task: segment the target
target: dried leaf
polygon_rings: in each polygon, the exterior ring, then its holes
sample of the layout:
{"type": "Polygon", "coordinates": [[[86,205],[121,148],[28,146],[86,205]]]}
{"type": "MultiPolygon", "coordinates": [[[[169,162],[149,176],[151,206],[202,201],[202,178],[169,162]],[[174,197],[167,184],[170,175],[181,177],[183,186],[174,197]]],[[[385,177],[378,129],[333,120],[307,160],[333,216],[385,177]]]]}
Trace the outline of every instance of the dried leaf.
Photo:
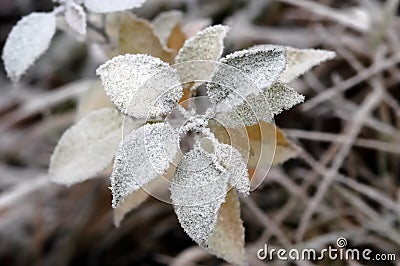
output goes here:
{"type": "Polygon", "coordinates": [[[82,35],[86,35],[86,14],[82,7],[74,2],[75,1],[67,1],[66,3],[65,18],[68,25],[76,32],[82,35]]]}
{"type": "Polygon", "coordinates": [[[240,217],[240,204],[238,196],[235,190],[230,190],[227,194],[226,199],[219,210],[217,223],[213,232],[209,240],[208,250],[212,253],[230,263],[237,265],[246,265],[246,258],[244,246],[244,234],[245,232],[242,221],[240,217]]]}
{"type": "Polygon", "coordinates": [[[176,156],[179,148],[179,132],[166,123],[157,123],[155,124],[147,124],[128,134],[120,144],[115,157],[113,172],[111,178],[111,186],[113,197],[112,206],[115,208],[121,205],[127,197],[158,176],[163,174],[167,169],[176,156]]]}
{"type": "Polygon", "coordinates": [[[7,38],[3,51],[2,57],[7,75],[13,82],[17,82],[20,78],[27,70],[48,48],[56,30],[56,16],[52,13],[31,13],[20,20],[12,29],[7,38]]]}
{"type": "Polygon", "coordinates": [[[93,0],[84,0],[84,3],[87,9],[92,12],[99,13],[104,13],[120,11],[127,10],[135,8],[138,8],[142,6],[146,0],[93,0]]]}
{"type": "Polygon", "coordinates": [[[92,80],[87,86],[87,90],[79,97],[78,102],[78,106],[77,110],[76,119],[80,120],[89,113],[96,110],[110,107],[110,108],[115,106],[109,99],[104,90],[100,80],[92,80]]]}
{"type": "MultiPolygon", "coordinates": [[[[323,50],[315,49],[298,49],[291,47],[286,47],[287,53],[287,67],[285,71],[281,74],[280,80],[286,83],[289,83],[309,70],[313,67],[318,65],[325,61],[332,59],[336,56],[335,52],[323,50]]],[[[272,47],[280,47],[273,45],[257,45],[251,49],[269,49],[272,47]]]]}
{"type": "Polygon", "coordinates": [[[290,159],[295,157],[299,154],[300,150],[297,146],[288,140],[284,134],[278,127],[273,124],[262,122],[258,125],[246,127],[250,141],[251,153],[248,163],[248,168],[255,168],[260,161],[264,165],[273,163],[273,165],[282,163],[290,159]]]}
{"type": "Polygon", "coordinates": [[[182,30],[182,28],[180,24],[177,24],[172,30],[171,34],[167,42],[167,47],[176,51],[179,51],[183,46],[186,39],[186,35],[185,34],[182,30]]]}
{"type": "Polygon", "coordinates": [[[271,49],[258,49],[244,50],[233,53],[220,60],[224,65],[218,66],[212,77],[212,83],[207,83],[208,94],[212,103],[216,104],[219,111],[228,110],[243,103],[244,99],[251,94],[257,95],[261,93],[262,89],[270,87],[279,77],[286,66],[285,53],[285,49],[279,48],[273,48],[271,49]]]}
{"type": "Polygon", "coordinates": [[[121,139],[123,118],[116,109],[106,108],[91,113],[86,116],[75,125],[70,128],[63,134],[56,147],[50,161],[49,174],[50,178],[53,182],[66,185],[70,185],[90,179],[103,170],[111,163],[115,152],[121,139]]]}
{"type": "Polygon", "coordinates": [[[217,25],[206,28],[193,37],[185,41],[184,45],[179,51],[175,59],[180,76],[183,83],[192,81],[199,80],[199,73],[195,73],[201,71],[206,74],[201,74],[201,77],[209,77],[214,69],[215,64],[198,66],[196,71],[194,71],[189,67],[188,63],[179,68],[181,63],[199,60],[206,60],[217,61],[221,57],[224,47],[223,41],[229,29],[227,26],[217,25]]]}
{"type": "Polygon", "coordinates": [[[129,54],[122,56],[118,56],[108,61],[99,67],[96,72],[100,77],[103,83],[104,89],[111,100],[122,113],[138,118],[142,118],[157,117],[168,113],[175,108],[182,95],[182,87],[180,87],[180,81],[175,69],[171,68],[168,64],[163,62],[159,59],[146,55],[134,55],[129,54]]]}
{"type": "Polygon", "coordinates": [[[156,35],[159,39],[161,43],[164,47],[168,47],[168,41],[174,29],[177,25],[179,26],[182,22],[183,17],[183,13],[181,11],[175,10],[171,10],[173,11],[167,11],[160,14],[154,19],[152,23],[154,31],[156,35]]]}
{"type": "Polygon", "coordinates": [[[119,30],[119,54],[124,54],[128,53],[133,54],[147,54],[159,58],[164,61],[173,64],[174,62],[175,52],[172,50],[166,48],[162,43],[159,38],[156,34],[152,26],[149,22],[145,20],[129,14],[125,14],[122,19],[119,30]]]}
{"type": "Polygon", "coordinates": [[[241,153],[242,157],[245,161],[249,170],[253,170],[257,168],[267,169],[272,165],[282,163],[289,159],[297,156],[301,149],[288,140],[280,129],[273,124],[262,122],[259,124],[251,126],[238,128],[226,128],[214,122],[210,122],[209,127],[218,140],[226,144],[231,145],[241,153]]]}
{"type": "Polygon", "coordinates": [[[216,119],[226,127],[237,127],[250,126],[259,123],[260,121],[271,122],[274,116],[280,113],[284,110],[287,110],[304,101],[304,96],[300,95],[293,89],[281,82],[277,82],[269,88],[265,88],[261,94],[257,95],[252,94],[246,97],[245,101],[240,105],[227,112],[216,113],[216,119]]]}

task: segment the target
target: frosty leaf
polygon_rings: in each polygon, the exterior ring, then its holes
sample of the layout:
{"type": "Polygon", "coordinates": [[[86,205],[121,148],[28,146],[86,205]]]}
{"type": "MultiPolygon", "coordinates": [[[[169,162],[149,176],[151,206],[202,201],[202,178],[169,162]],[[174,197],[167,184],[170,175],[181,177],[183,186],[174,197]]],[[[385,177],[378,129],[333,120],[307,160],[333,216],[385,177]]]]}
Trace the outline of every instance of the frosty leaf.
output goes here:
{"type": "Polygon", "coordinates": [[[181,63],[189,61],[198,60],[206,60],[217,61],[221,57],[224,47],[223,41],[229,29],[227,26],[218,25],[214,26],[208,27],[203,30],[199,32],[193,37],[187,40],[182,48],[179,52],[176,58],[176,63],[181,63]]]}
{"type": "Polygon", "coordinates": [[[128,134],[120,144],[115,158],[111,180],[111,186],[113,197],[112,206],[115,208],[121,205],[130,194],[138,190],[144,185],[151,181],[159,175],[163,174],[167,169],[176,156],[179,146],[179,136],[178,131],[173,128],[168,124],[164,123],[157,123],[155,124],[147,124],[128,134]]]}
{"type": "Polygon", "coordinates": [[[201,75],[202,77],[206,76],[210,76],[214,67],[213,63],[209,66],[205,65],[201,67],[202,69],[197,68],[195,71],[186,64],[184,64],[183,67],[179,67],[180,62],[181,63],[200,60],[217,61],[221,57],[224,47],[223,41],[229,29],[227,26],[218,25],[205,28],[193,37],[187,40],[179,51],[174,61],[178,64],[177,67],[181,77],[182,82],[186,82],[198,80],[199,75],[196,71],[201,71],[206,73],[201,75]]]}
{"type": "Polygon", "coordinates": [[[228,184],[234,186],[237,190],[245,195],[249,193],[250,186],[246,166],[239,152],[231,146],[212,141],[208,137],[195,144],[195,147],[184,156],[178,167],[170,188],[172,201],[179,220],[183,228],[189,236],[201,246],[207,247],[209,239],[216,223],[219,209],[225,198],[228,188],[228,184]]]}
{"type": "Polygon", "coordinates": [[[96,110],[109,107],[115,108],[113,104],[106,95],[100,80],[89,81],[91,82],[87,86],[87,88],[83,94],[79,97],[78,101],[78,105],[76,117],[79,120],[89,113],[96,110]]]}
{"type": "Polygon", "coordinates": [[[229,182],[232,186],[236,188],[237,191],[245,195],[248,195],[250,189],[250,185],[246,165],[240,153],[237,149],[230,145],[224,144],[219,144],[215,149],[217,163],[221,165],[222,167],[226,169],[230,177],[229,182]]]}
{"type": "MultiPolygon", "coordinates": [[[[263,95],[267,100],[269,108],[273,115],[276,115],[280,113],[284,110],[288,110],[294,106],[304,101],[304,96],[299,94],[292,88],[281,82],[276,82],[271,88],[264,90],[263,95]]],[[[258,99],[253,99],[256,100],[258,99]]]]}
{"type": "Polygon", "coordinates": [[[175,52],[166,48],[162,43],[159,38],[156,34],[152,26],[149,22],[145,20],[129,14],[125,14],[122,19],[119,30],[119,53],[122,54],[130,53],[131,54],[146,54],[162,59],[162,60],[171,64],[174,62],[175,52]]]}
{"type": "Polygon", "coordinates": [[[163,47],[168,47],[168,41],[174,29],[177,25],[181,24],[183,17],[183,13],[179,11],[175,10],[164,12],[163,12],[154,19],[152,24],[156,35],[160,40],[160,42],[165,46],[163,47]]]}
{"type": "Polygon", "coordinates": [[[184,155],[178,166],[170,188],[172,202],[179,221],[182,227],[191,238],[202,247],[207,247],[209,239],[217,221],[218,211],[225,198],[226,193],[228,189],[229,175],[227,171],[222,172],[216,168],[209,153],[197,146],[184,155]]]}
{"type": "Polygon", "coordinates": [[[263,89],[271,86],[279,77],[286,66],[286,56],[285,49],[279,48],[273,48],[271,49],[258,49],[244,50],[233,53],[220,60],[224,65],[218,66],[212,77],[212,83],[207,84],[208,94],[212,103],[217,104],[227,109],[232,106],[236,106],[243,102],[243,99],[250,94],[258,95],[263,89]],[[233,67],[233,70],[225,65],[233,67]]]}
{"type": "Polygon", "coordinates": [[[51,158],[49,170],[49,174],[50,178],[53,182],[66,185],[70,185],[90,179],[103,170],[111,163],[115,152],[121,139],[123,118],[117,110],[108,108],[93,112],[86,116],[75,125],[68,129],[63,135],[59,141],[51,158]]]}
{"type": "Polygon", "coordinates": [[[248,96],[244,102],[240,105],[227,112],[221,112],[216,115],[217,120],[226,127],[231,127],[250,126],[259,123],[260,121],[271,122],[274,116],[280,113],[284,110],[287,110],[304,101],[304,96],[300,95],[293,89],[281,82],[277,82],[269,88],[265,88],[261,94],[257,95],[252,94],[248,96]]]}
{"type": "Polygon", "coordinates": [[[72,29],[76,32],[82,35],[86,35],[86,14],[81,6],[77,4],[73,1],[68,1],[66,2],[66,6],[65,17],[66,21],[71,28],[72,29]]]}
{"type": "MultiPolygon", "coordinates": [[[[286,47],[287,51],[287,67],[285,71],[281,74],[280,80],[286,83],[289,83],[309,70],[313,67],[318,65],[325,61],[332,59],[336,56],[335,52],[323,50],[315,49],[298,49],[291,47],[286,47]]],[[[258,45],[253,47],[253,49],[258,49],[262,48],[265,49],[269,49],[272,47],[278,47],[273,45],[258,45]]]]}
{"type": "Polygon", "coordinates": [[[167,64],[156,58],[146,55],[134,55],[129,54],[122,56],[118,56],[108,61],[99,67],[96,72],[100,77],[103,83],[104,89],[111,100],[122,113],[139,118],[144,118],[160,116],[169,112],[175,107],[182,94],[182,88],[176,71],[167,64]]]}
{"type": "Polygon", "coordinates": [[[104,13],[120,11],[127,10],[140,7],[143,5],[146,0],[84,0],[85,5],[89,10],[89,11],[97,13],[104,13]]]}
{"type": "Polygon", "coordinates": [[[240,203],[236,191],[230,190],[227,194],[225,202],[222,204],[218,214],[218,219],[214,230],[209,240],[208,250],[212,253],[230,263],[237,265],[246,265],[246,258],[244,246],[244,231],[243,223],[240,217],[240,203]]]}
{"type": "Polygon", "coordinates": [[[20,78],[27,70],[48,48],[56,30],[56,16],[52,13],[31,13],[20,20],[12,29],[7,38],[3,51],[2,57],[7,75],[13,82],[17,82],[20,78]]]}

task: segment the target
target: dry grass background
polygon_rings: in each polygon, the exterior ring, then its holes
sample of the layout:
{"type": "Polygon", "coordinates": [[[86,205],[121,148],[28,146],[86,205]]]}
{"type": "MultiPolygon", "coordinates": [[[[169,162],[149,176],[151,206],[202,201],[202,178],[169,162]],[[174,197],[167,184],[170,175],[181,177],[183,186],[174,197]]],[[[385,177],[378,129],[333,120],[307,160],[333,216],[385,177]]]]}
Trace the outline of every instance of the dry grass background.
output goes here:
{"type": "MultiPolygon", "coordinates": [[[[142,16],[151,18],[162,10],[176,8],[185,10],[188,19],[211,18],[214,23],[227,23],[233,26],[226,48],[231,51],[258,43],[284,44],[302,48],[320,48],[337,51],[338,58],[317,68],[291,85],[306,96],[305,103],[278,116],[276,123],[303,149],[301,156],[271,170],[268,177],[259,189],[242,202],[242,216],[246,230],[246,247],[250,265],[288,265],[278,261],[263,262],[257,259],[256,251],[266,243],[273,247],[313,247],[319,249],[335,244],[337,237],[348,238],[348,248],[369,248],[378,253],[397,253],[397,261],[388,262],[346,261],[297,261],[296,265],[400,265],[400,18],[398,14],[398,1],[355,0],[351,1],[327,0],[313,1],[309,0],[249,1],[176,0],[170,1],[154,0],[137,12],[142,16]]],[[[117,230],[113,226],[107,175],[85,183],[67,188],[48,183],[46,175],[49,157],[61,133],[74,122],[76,101],[83,90],[65,84],[86,77],[92,77],[97,63],[82,43],[78,43],[66,34],[59,34],[49,51],[26,76],[19,88],[13,88],[2,72],[0,79],[0,265],[172,265],[176,266],[205,265],[227,265],[197,247],[184,233],[178,223],[171,206],[152,199],[131,214],[117,230]]],[[[50,10],[52,2],[48,1],[21,1],[0,0],[0,38],[3,45],[7,33],[20,16],[35,10],[50,10]]]]}

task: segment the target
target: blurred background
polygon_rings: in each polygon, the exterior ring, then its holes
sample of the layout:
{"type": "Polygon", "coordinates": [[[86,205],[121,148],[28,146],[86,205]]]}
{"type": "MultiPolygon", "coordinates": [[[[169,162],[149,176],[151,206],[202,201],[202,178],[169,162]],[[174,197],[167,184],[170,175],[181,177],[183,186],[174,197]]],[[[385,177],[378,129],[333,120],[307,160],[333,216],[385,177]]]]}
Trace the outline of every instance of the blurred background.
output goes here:
{"type": "MultiPolygon", "coordinates": [[[[263,184],[242,203],[242,217],[246,231],[246,250],[250,265],[289,265],[285,262],[257,260],[256,252],[266,244],[276,248],[312,247],[320,250],[336,243],[338,236],[348,239],[348,247],[360,249],[370,248],[374,253],[396,253],[398,261],[299,261],[290,265],[400,265],[400,20],[397,0],[378,1],[374,0],[247,0],[149,0],[142,8],[132,11],[139,16],[150,20],[163,11],[175,9],[184,11],[184,21],[217,24],[229,24],[232,29],[226,41],[226,53],[263,43],[287,45],[300,48],[318,48],[336,51],[338,57],[316,68],[290,85],[306,96],[306,102],[289,111],[284,112],[276,118],[276,123],[290,139],[302,148],[300,156],[272,169],[263,184]]],[[[6,76],[2,64],[0,68],[0,265],[61,265],[185,265],[229,265],[199,248],[181,229],[171,206],[151,198],[126,218],[118,229],[113,226],[108,172],[93,180],[67,188],[48,182],[47,171],[50,156],[63,131],[75,122],[78,103],[84,90],[70,83],[95,77],[95,68],[102,62],[91,49],[91,38],[86,42],[77,41],[71,34],[58,31],[49,49],[24,76],[18,88],[14,88],[6,76]]],[[[0,0],[0,47],[4,45],[8,33],[21,17],[35,11],[52,11],[54,3],[49,0],[0,0]]]]}

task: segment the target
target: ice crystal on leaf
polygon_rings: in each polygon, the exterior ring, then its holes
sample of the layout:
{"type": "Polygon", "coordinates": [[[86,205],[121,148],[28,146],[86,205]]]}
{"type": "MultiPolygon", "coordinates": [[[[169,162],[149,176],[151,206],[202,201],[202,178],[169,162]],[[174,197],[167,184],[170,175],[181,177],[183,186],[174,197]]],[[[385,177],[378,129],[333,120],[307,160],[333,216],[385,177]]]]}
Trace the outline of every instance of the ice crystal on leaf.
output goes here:
{"type": "Polygon", "coordinates": [[[2,57],[6,71],[8,76],[13,82],[17,82],[20,78],[28,69],[48,48],[56,30],[56,18],[54,13],[31,13],[20,20],[13,28],[7,38],[3,51],[2,57]]]}
{"type": "Polygon", "coordinates": [[[185,155],[178,166],[170,188],[172,202],[179,220],[186,233],[201,246],[208,247],[208,241],[215,227],[217,221],[218,211],[225,198],[230,183],[238,187],[240,192],[247,194],[249,191],[249,181],[245,164],[244,164],[240,154],[231,146],[217,143],[213,149],[214,153],[210,153],[202,148],[198,142],[194,148],[185,155]]]}
{"type": "Polygon", "coordinates": [[[264,50],[260,49],[246,50],[239,51],[228,55],[220,60],[221,63],[214,72],[211,81],[212,83],[207,84],[208,94],[212,103],[223,109],[230,109],[242,103],[246,96],[251,94],[258,95],[262,89],[270,86],[275,82],[286,67],[286,59],[285,50],[281,48],[274,48],[264,50]],[[225,64],[232,67],[233,68],[226,67],[225,64]],[[239,76],[237,72],[241,73],[239,76]]]}
{"type": "Polygon", "coordinates": [[[115,57],[102,65],[97,69],[97,73],[100,77],[102,81],[107,94],[115,105],[122,113],[138,118],[145,118],[163,115],[171,111],[177,104],[182,95],[182,88],[176,70],[172,68],[166,63],[157,58],[146,55],[136,55],[129,54],[115,57]]]}
{"type": "Polygon", "coordinates": [[[158,176],[163,174],[168,167],[173,162],[179,148],[179,133],[167,123],[157,123],[155,124],[147,124],[128,134],[120,144],[116,153],[111,181],[113,197],[113,207],[115,208],[123,202],[125,197],[138,190],[144,185],[151,181],[158,176]]]}

